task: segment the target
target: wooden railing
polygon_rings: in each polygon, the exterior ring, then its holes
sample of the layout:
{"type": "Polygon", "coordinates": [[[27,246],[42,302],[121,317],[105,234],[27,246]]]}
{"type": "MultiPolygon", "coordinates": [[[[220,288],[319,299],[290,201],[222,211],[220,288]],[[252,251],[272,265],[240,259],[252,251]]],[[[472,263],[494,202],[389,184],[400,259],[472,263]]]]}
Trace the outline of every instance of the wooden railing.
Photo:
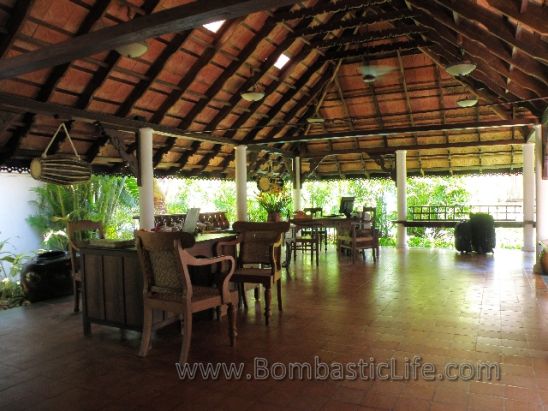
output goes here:
{"type": "Polygon", "coordinates": [[[410,206],[408,209],[409,215],[407,220],[416,221],[457,221],[469,219],[469,213],[486,213],[491,215],[497,221],[523,221],[522,205],[506,204],[500,205],[462,205],[440,206],[410,206]]]}

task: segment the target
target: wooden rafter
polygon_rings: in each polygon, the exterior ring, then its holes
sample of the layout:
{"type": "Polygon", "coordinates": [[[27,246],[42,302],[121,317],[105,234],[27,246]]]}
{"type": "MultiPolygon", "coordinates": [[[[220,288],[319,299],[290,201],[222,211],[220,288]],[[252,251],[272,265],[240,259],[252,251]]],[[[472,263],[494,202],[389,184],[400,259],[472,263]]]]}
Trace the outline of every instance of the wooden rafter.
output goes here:
{"type": "MultiPolygon", "coordinates": [[[[493,36],[504,42],[511,47],[517,48],[532,58],[548,64],[548,45],[537,36],[528,31],[524,31],[523,36],[519,39],[512,35],[509,31],[504,29],[502,18],[498,16],[486,8],[482,7],[475,7],[475,3],[470,0],[451,1],[447,0],[434,0],[435,2],[457,13],[466,19],[480,23],[485,29],[474,28],[474,26],[463,21],[462,23],[469,31],[474,32],[481,29],[482,34],[486,36],[493,36]]],[[[413,0],[422,3],[425,0],[413,0]]]]}
{"type": "Polygon", "coordinates": [[[263,0],[259,2],[254,0],[210,0],[206,2],[195,2],[163,10],[147,16],[140,16],[127,23],[120,24],[83,35],[63,43],[57,44],[12,58],[0,61],[0,79],[8,78],[86,57],[106,50],[110,50],[131,43],[145,40],[152,37],[158,37],[164,34],[185,31],[217,19],[232,19],[258,11],[293,4],[297,0],[263,0]]]}
{"type": "Polygon", "coordinates": [[[10,12],[10,17],[4,25],[4,34],[0,35],[0,57],[4,56],[6,52],[11,46],[15,38],[18,34],[34,2],[34,0],[20,0],[15,2],[13,9],[10,12]]]}
{"type": "Polygon", "coordinates": [[[522,2],[515,0],[487,0],[488,4],[501,12],[508,17],[513,19],[533,30],[543,35],[548,35],[548,27],[547,23],[548,19],[548,11],[546,6],[538,5],[534,3],[528,2],[525,10],[523,10],[520,3],[522,2]]]}
{"type": "Polygon", "coordinates": [[[426,125],[418,125],[414,127],[399,127],[371,130],[360,130],[349,132],[342,132],[310,135],[306,136],[296,136],[273,138],[267,138],[249,143],[252,145],[263,145],[273,143],[293,143],[298,142],[337,139],[353,137],[387,136],[399,134],[410,134],[422,132],[430,132],[450,130],[468,130],[497,128],[518,127],[535,124],[535,121],[530,119],[522,119],[518,120],[508,120],[465,123],[426,125]]]}

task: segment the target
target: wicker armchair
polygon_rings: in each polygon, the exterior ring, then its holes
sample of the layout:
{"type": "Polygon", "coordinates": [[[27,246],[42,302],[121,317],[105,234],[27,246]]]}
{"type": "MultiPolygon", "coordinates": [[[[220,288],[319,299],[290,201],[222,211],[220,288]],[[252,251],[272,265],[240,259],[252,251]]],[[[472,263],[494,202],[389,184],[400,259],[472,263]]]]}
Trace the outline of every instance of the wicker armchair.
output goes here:
{"type": "Polygon", "coordinates": [[[289,230],[289,222],[269,222],[265,223],[235,222],[232,229],[238,233],[238,239],[230,241],[220,241],[217,245],[217,254],[223,253],[223,247],[239,245],[236,269],[231,281],[237,282],[241,300],[247,308],[247,302],[245,296],[245,283],[260,284],[264,286],[265,306],[265,324],[269,323],[271,299],[271,288],[275,283],[277,288],[278,308],[282,312],[281,279],[281,248],[284,233],[289,230]]]}
{"type": "Polygon", "coordinates": [[[80,270],[80,265],[79,250],[82,243],[94,236],[97,238],[104,238],[104,231],[103,226],[100,222],[96,222],[88,220],[70,221],[67,226],[67,232],[69,251],[71,261],[74,295],[74,312],[78,312],[80,303],[81,286],[82,276],[80,270]]]}
{"type": "Polygon", "coordinates": [[[234,272],[235,264],[234,258],[230,256],[222,256],[214,258],[196,258],[190,255],[185,249],[193,246],[195,241],[192,235],[182,232],[158,232],[136,231],[136,237],[137,247],[144,278],[143,300],[144,304],[144,317],[142,338],[139,355],[145,357],[149,350],[152,331],[166,324],[164,323],[153,324],[153,310],[161,310],[166,312],[178,314],[181,318],[181,328],[183,335],[183,339],[179,362],[183,363],[187,362],[191,343],[192,325],[192,313],[227,305],[228,311],[230,344],[233,345],[237,334],[235,310],[238,296],[236,291],[230,291],[229,282],[234,272]],[[228,273],[220,278],[217,288],[196,286],[191,283],[189,270],[189,266],[201,266],[227,263],[229,267],[228,273]]]}
{"type": "Polygon", "coordinates": [[[365,260],[365,249],[372,249],[373,261],[376,262],[379,255],[379,231],[375,228],[376,210],[374,207],[363,207],[362,217],[356,221],[350,221],[345,225],[339,228],[337,236],[337,247],[339,251],[350,251],[353,265],[356,260],[356,254],[360,251],[365,260]]]}

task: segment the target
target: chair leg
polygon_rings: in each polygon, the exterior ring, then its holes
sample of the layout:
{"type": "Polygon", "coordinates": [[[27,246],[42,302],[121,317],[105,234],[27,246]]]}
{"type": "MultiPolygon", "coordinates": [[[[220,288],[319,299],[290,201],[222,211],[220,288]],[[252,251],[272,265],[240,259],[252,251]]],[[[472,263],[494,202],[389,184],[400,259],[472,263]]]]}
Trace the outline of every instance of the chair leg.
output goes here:
{"type": "Polygon", "coordinates": [[[141,343],[138,356],[145,357],[150,349],[150,344],[152,332],[153,320],[153,311],[150,307],[145,307],[144,310],[143,327],[141,339],[141,343]]]}
{"type": "Polygon", "coordinates": [[[233,346],[235,345],[235,339],[237,335],[236,320],[236,306],[234,302],[228,304],[227,309],[228,322],[229,326],[229,331],[230,345],[233,346]]]}
{"type": "Polygon", "coordinates": [[[352,260],[352,264],[355,264],[356,256],[356,254],[357,250],[353,248],[352,248],[350,252],[351,252],[352,260]]]}
{"type": "Polygon", "coordinates": [[[319,240],[320,242],[319,238],[317,243],[316,241],[315,247],[316,251],[316,266],[320,265],[319,264],[319,243],[320,245],[319,240]]]}
{"type": "Polygon", "coordinates": [[[80,298],[80,291],[81,293],[80,281],[74,280],[73,281],[74,303],[74,312],[79,312],[79,308],[80,302],[79,304],[80,298]]]}
{"type": "Polygon", "coordinates": [[[216,316],[217,321],[221,321],[221,306],[218,306],[215,308],[216,316]]]}
{"type": "Polygon", "coordinates": [[[239,283],[239,291],[240,297],[242,301],[244,309],[247,310],[248,308],[248,304],[245,289],[245,283],[239,283]]]}
{"type": "Polygon", "coordinates": [[[278,279],[277,282],[277,292],[278,308],[280,312],[283,310],[282,303],[282,298],[281,283],[281,279],[278,279]]]}
{"type": "Polygon", "coordinates": [[[183,333],[182,340],[183,338],[181,351],[179,359],[179,363],[187,363],[188,359],[191,342],[192,326],[192,314],[189,309],[183,314],[183,318],[184,324],[182,324],[181,329],[183,333]]]}
{"type": "Polygon", "coordinates": [[[254,295],[255,301],[259,301],[260,297],[259,288],[259,286],[258,286],[254,288],[254,295]]]}
{"type": "Polygon", "coordinates": [[[271,289],[270,285],[265,287],[265,293],[264,291],[265,299],[265,321],[266,325],[269,325],[270,310],[271,300],[271,289]]]}

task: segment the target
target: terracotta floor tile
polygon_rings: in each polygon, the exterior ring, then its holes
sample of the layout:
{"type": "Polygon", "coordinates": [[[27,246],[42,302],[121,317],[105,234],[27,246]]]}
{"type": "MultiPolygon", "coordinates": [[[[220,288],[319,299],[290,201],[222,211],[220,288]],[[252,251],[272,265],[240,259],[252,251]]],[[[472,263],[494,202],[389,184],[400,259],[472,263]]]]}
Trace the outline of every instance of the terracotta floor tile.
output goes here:
{"type": "Polygon", "coordinates": [[[548,402],[548,346],[548,288],[538,288],[530,271],[532,259],[518,251],[498,250],[495,256],[461,256],[450,250],[410,250],[404,253],[383,249],[379,261],[351,264],[350,259],[336,256],[332,248],[320,256],[320,267],[311,266],[308,260],[298,259],[289,276],[283,275],[284,313],[273,311],[271,325],[266,327],[262,319],[263,299],[256,303],[251,296],[249,310],[238,312],[239,343],[233,349],[227,343],[225,322],[195,321],[190,358],[197,362],[244,362],[248,373],[252,371],[254,357],[262,356],[272,363],[307,362],[319,355],[323,362],[396,359],[399,371],[404,361],[417,355],[441,369],[449,362],[501,362],[503,373],[501,381],[483,382],[346,380],[328,381],[274,381],[178,380],[174,364],[180,349],[180,333],[175,325],[155,334],[151,353],[144,359],[135,356],[140,342],[140,333],[127,331],[124,339],[117,329],[95,325],[89,338],[82,336],[81,314],[72,314],[70,298],[0,312],[0,340],[3,350],[0,360],[0,409],[14,411],[30,409],[157,410],[310,410],[423,409],[440,410],[539,409],[548,402]]]}

